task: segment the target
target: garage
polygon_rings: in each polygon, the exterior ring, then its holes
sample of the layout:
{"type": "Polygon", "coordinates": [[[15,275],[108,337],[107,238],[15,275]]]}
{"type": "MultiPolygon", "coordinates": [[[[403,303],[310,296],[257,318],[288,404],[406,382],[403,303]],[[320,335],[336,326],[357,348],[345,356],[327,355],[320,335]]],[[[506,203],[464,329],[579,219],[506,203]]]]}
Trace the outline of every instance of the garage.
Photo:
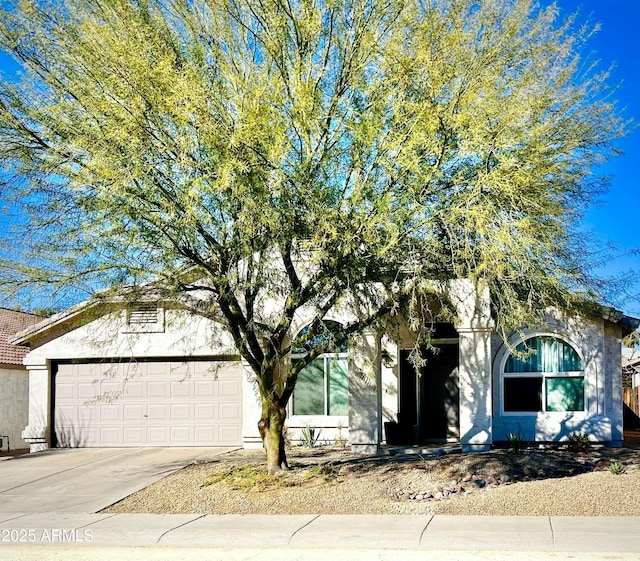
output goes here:
{"type": "Polygon", "coordinates": [[[60,447],[208,446],[242,446],[242,368],[240,362],[215,360],[145,359],[128,361],[58,362],[54,367],[53,402],[54,445],[60,447]]]}

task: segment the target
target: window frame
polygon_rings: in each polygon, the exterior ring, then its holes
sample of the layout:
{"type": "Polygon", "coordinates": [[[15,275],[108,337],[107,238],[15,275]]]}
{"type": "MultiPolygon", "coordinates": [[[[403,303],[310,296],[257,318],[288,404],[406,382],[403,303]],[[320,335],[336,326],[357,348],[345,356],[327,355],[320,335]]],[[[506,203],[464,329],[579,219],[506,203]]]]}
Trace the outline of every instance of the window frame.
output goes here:
{"type": "MultiPolygon", "coordinates": [[[[329,385],[329,378],[327,364],[327,359],[345,359],[347,362],[347,371],[346,369],[347,383],[349,378],[348,361],[348,352],[341,353],[323,353],[313,360],[323,360],[323,412],[319,413],[307,414],[295,413],[295,395],[297,387],[294,390],[289,404],[290,412],[290,416],[298,418],[307,417],[307,418],[318,417],[330,417],[335,418],[348,416],[348,403],[347,405],[347,414],[333,414],[329,413],[329,400],[330,394],[329,385]]],[[[295,356],[292,356],[292,361],[295,361],[295,356]]],[[[304,372],[303,368],[300,373],[304,372]]],[[[308,364],[305,368],[309,366],[308,364]]]]}
{"type": "Polygon", "coordinates": [[[514,348],[535,338],[552,338],[561,342],[568,346],[577,354],[583,370],[560,371],[556,370],[549,372],[505,372],[506,365],[513,352],[507,351],[503,356],[500,368],[500,398],[501,416],[535,416],[539,414],[552,414],[560,415],[585,413],[587,409],[586,378],[585,360],[579,349],[566,338],[556,333],[548,332],[537,332],[520,338],[513,344],[514,348]],[[506,411],[505,406],[505,379],[522,378],[541,379],[541,409],[537,411],[506,411]],[[548,409],[547,398],[547,379],[557,379],[564,378],[583,379],[583,390],[582,409],[557,411],[548,409]]]}
{"type": "MultiPolygon", "coordinates": [[[[342,418],[347,418],[349,414],[349,402],[347,401],[347,414],[330,414],[329,411],[330,406],[329,402],[330,392],[329,375],[327,364],[327,359],[344,359],[346,362],[347,395],[348,397],[349,378],[348,349],[323,353],[315,357],[314,361],[323,359],[323,413],[305,414],[295,413],[295,395],[298,388],[297,383],[294,389],[288,404],[288,414],[289,418],[295,417],[305,419],[324,417],[335,419],[342,418]]],[[[308,328],[310,324],[305,324],[297,333],[293,340],[294,341],[308,328]]],[[[304,355],[301,353],[291,353],[291,359],[292,363],[304,355]]],[[[343,327],[342,323],[334,320],[325,320],[337,326],[343,327]]],[[[298,377],[311,363],[311,362],[300,371],[298,377]]]]}

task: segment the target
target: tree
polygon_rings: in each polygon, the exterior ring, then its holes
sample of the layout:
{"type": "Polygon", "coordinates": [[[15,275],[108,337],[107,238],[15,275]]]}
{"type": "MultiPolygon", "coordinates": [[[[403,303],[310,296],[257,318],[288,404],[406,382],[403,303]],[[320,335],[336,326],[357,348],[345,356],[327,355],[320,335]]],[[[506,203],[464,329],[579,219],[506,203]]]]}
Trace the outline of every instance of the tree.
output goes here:
{"type": "Polygon", "coordinates": [[[608,97],[606,78],[578,57],[591,30],[559,21],[556,6],[541,8],[529,0],[23,0],[0,10],[0,43],[25,69],[21,82],[4,81],[0,87],[0,154],[3,194],[21,209],[20,238],[4,248],[1,285],[16,298],[40,287],[52,291],[147,285],[177,299],[195,292],[206,295],[196,312],[225,323],[240,353],[256,374],[262,402],[261,431],[270,472],[287,468],[281,429],[299,371],[325,349],[402,310],[421,339],[428,337],[428,322],[421,319],[438,281],[466,276],[491,289],[497,324],[502,331],[540,318],[546,305],[574,306],[580,291],[600,288],[584,267],[585,247],[574,228],[586,201],[602,185],[593,168],[616,152],[612,143],[626,128],[608,97]],[[294,317],[309,308],[316,318],[302,337],[311,343],[298,361],[290,361],[294,317]],[[354,319],[337,333],[325,320],[328,311],[348,300],[354,319]]]}

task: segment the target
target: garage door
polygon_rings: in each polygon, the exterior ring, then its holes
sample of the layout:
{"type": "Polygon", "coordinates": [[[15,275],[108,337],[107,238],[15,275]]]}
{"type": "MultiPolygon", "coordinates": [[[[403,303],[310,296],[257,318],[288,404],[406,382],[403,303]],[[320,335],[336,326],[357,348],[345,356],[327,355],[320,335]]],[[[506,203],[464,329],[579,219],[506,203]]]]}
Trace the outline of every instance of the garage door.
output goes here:
{"type": "Polygon", "coordinates": [[[55,379],[55,392],[54,423],[57,445],[61,447],[177,446],[233,446],[242,444],[242,370],[240,362],[222,361],[128,361],[105,363],[58,364],[55,379]]]}

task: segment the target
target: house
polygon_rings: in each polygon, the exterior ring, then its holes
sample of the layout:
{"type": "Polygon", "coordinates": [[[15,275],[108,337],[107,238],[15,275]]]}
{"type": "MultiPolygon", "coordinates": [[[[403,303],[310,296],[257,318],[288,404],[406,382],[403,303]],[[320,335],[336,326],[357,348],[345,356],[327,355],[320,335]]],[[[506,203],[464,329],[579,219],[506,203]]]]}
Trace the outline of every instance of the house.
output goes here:
{"type": "Polygon", "coordinates": [[[25,328],[41,321],[43,317],[6,308],[0,308],[0,436],[2,440],[1,450],[29,448],[28,444],[23,440],[21,435],[28,418],[29,386],[27,371],[23,364],[23,360],[29,349],[9,343],[9,338],[25,328]]]}
{"type": "MultiPolygon", "coordinates": [[[[354,452],[374,453],[388,440],[407,444],[458,439],[466,451],[484,451],[511,433],[521,433],[526,440],[543,442],[560,441],[575,431],[587,432],[592,439],[617,447],[622,441],[621,338],[639,326],[640,321],[608,308],[569,317],[551,309],[543,326],[524,328],[504,341],[495,333],[489,292],[464,279],[449,282],[449,296],[458,313],[456,324],[434,324],[432,347],[423,351],[424,365],[417,371],[412,362],[413,339],[409,330],[401,325],[392,333],[367,332],[350,348],[338,348],[318,358],[301,373],[289,409],[287,425],[294,440],[307,425],[319,431],[321,441],[347,437],[354,452]]],[[[135,305],[118,302],[95,302],[81,304],[23,330],[12,342],[31,348],[23,360],[29,374],[29,417],[23,435],[33,452],[52,446],[261,446],[257,425],[260,413],[257,389],[248,366],[240,359],[228,333],[217,323],[194,316],[170,302],[141,302],[135,305]]],[[[291,336],[303,331],[311,319],[299,316],[291,336]]],[[[338,328],[345,317],[336,311],[330,318],[338,328]]]]}
{"type": "MultiPolygon", "coordinates": [[[[625,404],[635,413],[636,417],[640,416],[640,350],[633,348],[625,348],[622,349],[622,367],[623,389],[623,399],[625,404]]],[[[633,419],[633,422],[638,423],[638,419],[633,419]]]]}

